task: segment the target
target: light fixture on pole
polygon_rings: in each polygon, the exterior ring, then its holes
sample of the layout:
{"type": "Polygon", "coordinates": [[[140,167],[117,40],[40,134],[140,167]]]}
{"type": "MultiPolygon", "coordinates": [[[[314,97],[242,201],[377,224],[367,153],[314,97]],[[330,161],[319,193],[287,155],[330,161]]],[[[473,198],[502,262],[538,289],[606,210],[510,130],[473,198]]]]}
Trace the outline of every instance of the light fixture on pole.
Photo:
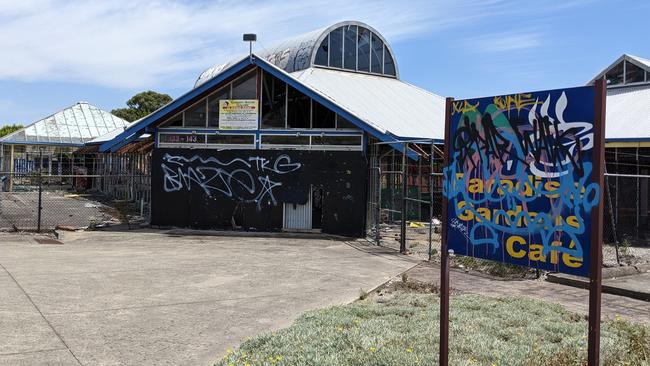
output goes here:
{"type": "Polygon", "coordinates": [[[257,38],[256,34],[250,33],[245,33],[247,34],[243,34],[243,41],[248,42],[249,42],[249,57],[251,64],[252,62],[252,45],[257,39],[257,38]]]}

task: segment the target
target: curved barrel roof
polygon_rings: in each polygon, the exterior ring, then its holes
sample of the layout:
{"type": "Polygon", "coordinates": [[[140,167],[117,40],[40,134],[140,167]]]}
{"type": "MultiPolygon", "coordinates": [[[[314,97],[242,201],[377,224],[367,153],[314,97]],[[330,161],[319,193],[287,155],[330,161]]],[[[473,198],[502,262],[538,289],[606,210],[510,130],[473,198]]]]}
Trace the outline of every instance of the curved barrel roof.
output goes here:
{"type": "MultiPolygon", "coordinates": [[[[286,40],[281,42],[267,50],[256,50],[255,54],[288,73],[304,70],[313,66],[326,67],[316,63],[316,55],[319,47],[331,32],[345,26],[355,26],[369,30],[371,33],[382,41],[388,51],[387,54],[391,57],[395,70],[395,77],[400,78],[394,56],[394,52],[384,37],[372,27],[362,22],[356,21],[343,21],[330,26],[306,33],[286,40]]],[[[195,84],[195,88],[199,86],[219,74],[224,70],[241,60],[243,56],[222,64],[218,64],[211,67],[206,70],[200,75],[195,84]]],[[[343,70],[354,72],[354,70],[343,70]]]]}

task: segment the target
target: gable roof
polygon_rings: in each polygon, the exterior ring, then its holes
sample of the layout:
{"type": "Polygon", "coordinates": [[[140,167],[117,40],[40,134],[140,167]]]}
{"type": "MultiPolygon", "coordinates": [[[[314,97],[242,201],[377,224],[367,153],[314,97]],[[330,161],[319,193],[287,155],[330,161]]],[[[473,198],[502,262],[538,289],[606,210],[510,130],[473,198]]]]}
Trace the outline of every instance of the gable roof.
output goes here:
{"type": "Polygon", "coordinates": [[[604,77],[610,70],[619,65],[622,61],[626,60],[644,69],[645,71],[650,72],[650,60],[641,57],[628,54],[623,54],[611,64],[605,68],[589,81],[586,85],[591,85],[595,83],[595,81],[599,79],[604,77]]]}
{"type": "Polygon", "coordinates": [[[227,67],[217,75],[199,86],[189,91],[162,107],[129,126],[123,131],[115,136],[110,140],[100,143],[99,152],[114,151],[130,142],[140,137],[154,123],[168,116],[182,106],[208,91],[230,77],[238,73],[251,65],[251,58],[247,57],[227,67]]]}
{"type": "Polygon", "coordinates": [[[15,144],[38,144],[80,146],[96,137],[126,126],[128,122],[86,102],[78,102],[78,103],[33,123],[0,139],[0,143],[15,144]]]}
{"type": "Polygon", "coordinates": [[[650,60],[648,59],[637,56],[631,55],[627,55],[630,59],[636,61],[646,67],[644,68],[650,69],[650,60]]]}
{"type": "MultiPolygon", "coordinates": [[[[444,128],[444,99],[414,86],[396,79],[387,77],[355,74],[346,72],[313,68],[290,74],[253,53],[252,57],[247,56],[213,76],[182,96],[131,126],[111,140],[103,143],[100,147],[100,151],[114,151],[125,144],[137,138],[147,131],[148,127],[166,117],[194,99],[204,94],[224,81],[252,65],[256,65],[300,91],[321,104],[339,114],[366,132],[384,142],[394,142],[402,138],[426,138],[442,140],[444,128]]],[[[401,149],[401,144],[395,144],[394,148],[401,149]]]]}

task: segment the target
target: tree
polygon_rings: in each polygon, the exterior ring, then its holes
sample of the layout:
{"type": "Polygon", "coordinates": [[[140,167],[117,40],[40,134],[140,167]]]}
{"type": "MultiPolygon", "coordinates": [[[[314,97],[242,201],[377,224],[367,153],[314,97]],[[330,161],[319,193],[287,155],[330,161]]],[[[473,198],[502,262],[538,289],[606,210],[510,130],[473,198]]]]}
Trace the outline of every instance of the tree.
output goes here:
{"type": "Polygon", "coordinates": [[[173,100],[168,94],[162,94],[151,90],[136,94],[127,101],[126,104],[129,108],[122,108],[114,109],[110,112],[114,115],[130,122],[137,120],[150,114],[161,107],[167,104],[173,100]]]}
{"type": "Polygon", "coordinates": [[[9,125],[8,124],[1,127],[0,128],[0,137],[2,137],[14,132],[18,130],[23,128],[23,126],[19,124],[15,124],[9,125]]]}

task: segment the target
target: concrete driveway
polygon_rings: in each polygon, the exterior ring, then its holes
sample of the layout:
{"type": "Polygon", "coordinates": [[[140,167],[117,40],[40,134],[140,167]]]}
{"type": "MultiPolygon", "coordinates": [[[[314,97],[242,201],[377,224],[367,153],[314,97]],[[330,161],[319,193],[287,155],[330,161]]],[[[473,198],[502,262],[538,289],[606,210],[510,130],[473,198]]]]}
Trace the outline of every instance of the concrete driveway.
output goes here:
{"type": "Polygon", "coordinates": [[[67,233],[62,237],[63,245],[37,243],[33,237],[0,233],[0,365],[51,365],[207,365],[221,357],[227,348],[236,346],[247,337],[290,325],[293,320],[304,311],[352,301],[358,297],[360,289],[369,290],[416,264],[412,259],[368,244],[321,239],[202,236],[178,236],[159,231],[91,232],[67,233]]]}

